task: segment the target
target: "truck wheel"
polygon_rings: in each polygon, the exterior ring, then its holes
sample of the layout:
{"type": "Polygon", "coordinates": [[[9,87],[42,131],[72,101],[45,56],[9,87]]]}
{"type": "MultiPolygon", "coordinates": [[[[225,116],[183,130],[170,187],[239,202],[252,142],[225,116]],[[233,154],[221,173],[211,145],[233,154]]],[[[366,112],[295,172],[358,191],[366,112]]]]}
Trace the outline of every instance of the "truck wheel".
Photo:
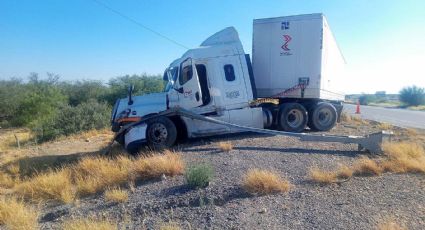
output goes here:
{"type": "Polygon", "coordinates": [[[146,132],[146,136],[148,144],[155,149],[162,148],[167,148],[172,146],[175,142],[177,138],[177,132],[176,127],[170,119],[166,117],[157,117],[159,118],[154,118],[148,121],[147,122],[148,126],[146,132]]]}
{"type": "Polygon", "coordinates": [[[335,126],[337,119],[337,113],[336,109],[332,104],[328,103],[317,103],[319,104],[314,105],[312,109],[310,110],[309,115],[309,121],[308,125],[312,130],[319,131],[327,131],[331,129],[335,126]]]}
{"type": "Polygon", "coordinates": [[[285,103],[280,106],[278,119],[279,128],[282,130],[290,132],[302,132],[305,128],[307,124],[308,120],[307,112],[305,108],[301,104],[297,103],[285,103]]]}

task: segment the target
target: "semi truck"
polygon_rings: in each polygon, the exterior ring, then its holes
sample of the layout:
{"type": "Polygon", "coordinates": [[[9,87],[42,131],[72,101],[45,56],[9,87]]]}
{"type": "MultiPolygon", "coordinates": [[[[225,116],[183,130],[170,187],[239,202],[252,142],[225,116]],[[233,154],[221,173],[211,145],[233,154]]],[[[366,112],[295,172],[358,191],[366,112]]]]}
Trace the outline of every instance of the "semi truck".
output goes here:
{"type": "Polygon", "coordinates": [[[315,131],[327,131],[333,128],[339,119],[343,105],[344,95],[341,91],[340,83],[344,80],[343,72],[345,61],[327,22],[326,17],[322,14],[306,14],[253,20],[252,58],[245,52],[236,30],[232,27],[225,28],[206,39],[199,47],[187,50],[181,57],[173,61],[165,70],[163,78],[166,83],[164,92],[137,96],[132,95],[133,87],[129,88],[128,97],[117,100],[113,108],[111,120],[113,130],[116,134],[115,140],[124,145],[128,151],[135,152],[141,145],[146,144],[153,147],[170,147],[180,138],[191,138],[247,131],[246,127],[258,130],[277,130],[286,133],[298,133],[308,129],[315,131]],[[179,114],[175,111],[186,111],[179,114]]]}

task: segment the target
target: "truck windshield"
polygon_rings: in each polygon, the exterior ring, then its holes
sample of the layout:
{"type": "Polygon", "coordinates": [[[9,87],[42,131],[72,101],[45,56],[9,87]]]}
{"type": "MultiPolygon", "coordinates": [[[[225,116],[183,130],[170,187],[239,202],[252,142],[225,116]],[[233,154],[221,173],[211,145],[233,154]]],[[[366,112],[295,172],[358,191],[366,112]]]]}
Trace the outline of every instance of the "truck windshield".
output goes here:
{"type": "Polygon", "coordinates": [[[164,91],[167,92],[172,88],[177,79],[178,75],[178,67],[176,66],[177,67],[172,67],[168,68],[164,74],[164,80],[168,81],[165,87],[164,91]]]}

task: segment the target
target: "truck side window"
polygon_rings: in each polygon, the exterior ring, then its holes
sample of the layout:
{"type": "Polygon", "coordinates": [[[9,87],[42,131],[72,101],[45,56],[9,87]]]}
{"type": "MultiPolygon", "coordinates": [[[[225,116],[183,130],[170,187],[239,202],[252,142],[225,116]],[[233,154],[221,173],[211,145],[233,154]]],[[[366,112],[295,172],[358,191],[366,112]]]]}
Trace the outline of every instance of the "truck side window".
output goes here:
{"type": "Polygon", "coordinates": [[[183,85],[192,78],[193,73],[192,70],[192,66],[190,65],[186,65],[188,66],[183,67],[181,71],[180,78],[179,76],[179,81],[180,85],[183,85]]]}
{"type": "Polygon", "coordinates": [[[231,64],[228,64],[224,65],[224,67],[225,77],[227,81],[234,81],[235,79],[235,75],[233,66],[231,64]]]}

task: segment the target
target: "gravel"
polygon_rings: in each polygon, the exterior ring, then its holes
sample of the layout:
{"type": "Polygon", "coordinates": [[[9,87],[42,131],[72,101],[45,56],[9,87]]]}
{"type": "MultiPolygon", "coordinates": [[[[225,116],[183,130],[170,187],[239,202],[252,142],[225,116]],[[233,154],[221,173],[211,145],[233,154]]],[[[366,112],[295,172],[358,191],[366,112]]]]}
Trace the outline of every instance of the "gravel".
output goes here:
{"type": "MultiPolygon", "coordinates": [[[[192,140],[178,146],[187,165],[202,163],[211,164],[215,170],[215,177],[208,187],[196,190],[187,187],[184,176],[170,177],[160,180],[140,183],[130,192],[128,201],[122,204],[107,203],[101,195],[84,198],[76,204],[68,205],[47,205],[43,207],[43,214],[40,220],[42,229],[57,229],[63,221],[72,218],[92,216],[117,221],[121,229],[158,229],[162,223],[177,222],[182,229],[374,229],[379,222],[391,219],[411,229],[422,229],[425,224],[425,176],[413,174],[393,174],[387,173],[377,177],[355,177],[345,182],[322,186],[312,183],[307,177],[309,167],[316,166],[327,169],[335,169],[340,164],[350,164],[358,157],[367,153],[357,152],[357,145],[347,144],[302,142],[290,137],[250,134],[240,134],[211,138],[192,140]],[[289,193],[260,196],[253,196],[240,189],[241,179],[246,171],[252,168],[271,169],[290,181],[294,186],[289,193]],[[235,148],[228,153],[219,151],[217,145],[219,141],[231,141],[235,148]]],[[[335,134],[360,134],[376,131],[372,126],[358,126],[340,125],[331,132],[335,134]]]]}

